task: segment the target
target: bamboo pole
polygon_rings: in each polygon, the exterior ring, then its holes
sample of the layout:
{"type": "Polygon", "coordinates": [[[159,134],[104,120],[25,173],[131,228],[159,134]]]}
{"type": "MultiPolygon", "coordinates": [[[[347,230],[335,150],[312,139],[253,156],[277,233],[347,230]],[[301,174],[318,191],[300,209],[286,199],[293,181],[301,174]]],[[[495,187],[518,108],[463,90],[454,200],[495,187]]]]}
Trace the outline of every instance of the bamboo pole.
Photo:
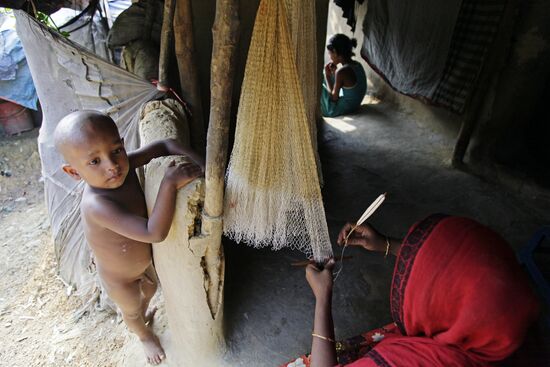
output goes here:
{"type": "Polygon", "coordinates": [[[175,42],[175,50],[180,78],[181,93],[183,98],[189,106],[192,113],[189,121],[191,138],[191,143],[194,149],[200,152],[204,152],[205,146],[205,134],[204,115],[200,90],[199,74],[196,62],[194,42],[191,0],[176,0],[177,4],[176,6],[174,22],[175,42]]]}
{"type": "Polygon", "coordinates": [[[210,117],[207,138],[206,169],[206,187],[204,212],[211,217],[220,217],[223,212],[223,200],[225,171],[227,160],[228,138],[230,119],[234,71],[236,54],[235,50],[238,42],[239,34],[238,0],[217,0],[215,21],[213,28],[213,48],[211,70],[211,94],[210,117]]]}
{"type": "Polygon", "coordinates": [[[169,86],[168,81],[168,70],[174,36],[173,33],[173,23],[175,8],[175,0],[165,0],[161,37],[159,63],[159,78],[157,88],[164,91],[168,89],[169,86]]]}
{"type": "Polygon", "coordinates": [[[201,235],[191,239],[191,247],[195,253],[204,253],[203,262],[208,276],[204,286],[207,291],[208,302],[213,320],[220,320],[222,307],[225,264],[221,239],[222,235],[222,221],[224,194],[224,179],[227,160],[228,138],[230,122],[234,72],[236,57],[235,51],[238,41],[239,20],[238,15],[238,0],[217,0],[215,20],[213,28],[213,46],[211,68],[211,93],[210,116],[207,138],[205,184],[205,201],[202,219],[201,235]]]}

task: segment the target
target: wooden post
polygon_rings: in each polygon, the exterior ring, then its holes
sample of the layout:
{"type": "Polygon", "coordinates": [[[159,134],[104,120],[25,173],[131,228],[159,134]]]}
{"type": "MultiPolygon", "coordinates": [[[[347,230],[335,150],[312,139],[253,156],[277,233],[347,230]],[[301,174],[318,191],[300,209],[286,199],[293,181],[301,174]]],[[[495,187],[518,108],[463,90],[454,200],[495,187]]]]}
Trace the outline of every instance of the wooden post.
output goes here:
{"type": "Polygon", "coordinates": [[[235,49],[237,45],[239,36],[238,0],[217,0],[215,22],[213,28],[213,48],[211,68],[211,94],[210,117],[207,138],[206,171],[206,187],[204,212],[211,217],[220,217],[223,212],[223,200],[225,171],[226,167],[228,142],[235,61],[236,54],[235,49]]]}
{"type": "Polygon", "coordinates": [[[173,27],[172,27],[175,9],[175,0],[165,0],[164,7],[163,21],[161,35],[161,39],[159,63],[159,71],[158,90],[166,90],[168,87],[168,70],[174,36],[173,38],[173,27]]]}
{"type": "MultiPolygon", "coordinates": [[[[473,93],[475,97],[470,100],[470,106],[463,117],[459,134],[455,143],[455,146],[453,151],[451,163],[453,167],[460,168],[464,165],[463,160],[470,142],[471,137],[475,129],[477,123],[479,119],[478,114],[485,100],[481,93],[481,89],[484,93],[488,88],[476,88],[477,92],[473,93]]],[[[483,83],[479,80],[479,84],[483,83]]],[[[487,81],[483,81],[485,84],[487,81]]]]}
{"type": "MultiPolygon", "coordinates": [[[[202,223],[201,229],[211,234],[199,239],[192,237],[195,233],[195,227],[201,218],[201,211],[204,195],[204,179],[198,178],[178,191],[175,214],[169,234],[163,242],[153,244],[153,255],[158,276],[161,284],[170,334],[169,342],[164,344],[168,363],[172,366],[226,366],[222,359],[226,349],[223,330],[223,309],[219,306],[213,316],[210,291],[217,293],[219,289],[210,287],[212,274],[223,273],[224,266],[223,257],[216,259],[211,256],[207,259],[206,249],[208,245],[220,247],[221,239],[221,226],[214,228],[207,228],[210,222],[202,223]]],[[[167,99],[162,101],[151,101],[143,107],[140,119],[140,139],[142,146],[160,139],[175,138],[185,145],[189,142],[187,121],[182,106],[175,100],[167,99]]],[[[144,193],[149,212],[154,208],[157,195],[167,167],[173,159],[178,163],[186,161],[186,157],[161,157],[150,162],[144,169],[144,193]]]]}
{"type": "Polygon", "coordinates": [[[482,121],[481,113],[487,105],[491,103],[488,97],[492,82],[490,81],[498,78],[498,74],[504,66],[505,61],[509,59],[508,55],[513,42],[513,34],[521,0],[513,0],[508,3],[498,30],[497,35],[488,51],[487,56],[480,72],[480,76],[472,95],[469,100],[467,110],[463,117],[461,127],[455,145],[451,162],[452,166],[456,168],[463,168],[464,164],[463,160],[466,153],[472,136],[477,126],[482,121]]]}
{"type": "Polygon", "coordinates": [[[144,39],[149,41],[150,39],[151,41],[153,25],[157,16],[157,12],[161,9],[158,9],[155,3],[151,1],[147,1],[145,4],[145,19],[144,23],[143,30],[145,36],[144,39]]]}
{"type": "Polygon", "coordinates": [[[204,285],[207,293],[209,307],[213,318],[218,320],[222,303],[225,265],[221,240],[222,232],[222,220],[224,197],[224,183],[228,144],[235,61],[236,55],[235,51],[238,41],[239,20],[238,15],[238,0],[217,0],[215,20],[213,28],[213,47],[211,67],[211,94],[210,117],[207,138],[205,184],[205,201],[202,219],[201,235],[191,239],[191,247],[195,253],[203,253],[203,262],[205,271],[208,275],[204,285]]]}
{"type": "Polygon", "coordinates": [[[199,152],[204,152],[205,146],[205,131],[204,116],[200,89],[198,68],[196,67],[192,15],[191,0],[177,0],[174,22],[175,42],[175,50],[180,78],[181,93],[183,98],[189,106],[192,114],[189,122],[190,126],[191,140],[192,147],[199,152]]]}

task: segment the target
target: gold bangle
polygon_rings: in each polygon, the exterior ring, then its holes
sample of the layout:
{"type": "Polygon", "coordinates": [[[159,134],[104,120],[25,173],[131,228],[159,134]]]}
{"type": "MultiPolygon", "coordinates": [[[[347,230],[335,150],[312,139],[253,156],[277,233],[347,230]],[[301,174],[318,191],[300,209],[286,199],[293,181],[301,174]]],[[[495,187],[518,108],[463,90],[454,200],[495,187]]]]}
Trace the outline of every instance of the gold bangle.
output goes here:
{"type": "Polygon", "coordinates": [[[314,337],[320,338],[320,339],[328,341],[332,343],[336,343],[335,342],[333,339],[314,333],[310,334],[314,337]]]}
{"type": "Polygon", "coordinates": [[[386,243],[386,249],[384,257],[386,258],[388,255],[390,250],[391,244],[391,242],[390,242],[388,237],[387,236],[385,237],[386,243]]]}

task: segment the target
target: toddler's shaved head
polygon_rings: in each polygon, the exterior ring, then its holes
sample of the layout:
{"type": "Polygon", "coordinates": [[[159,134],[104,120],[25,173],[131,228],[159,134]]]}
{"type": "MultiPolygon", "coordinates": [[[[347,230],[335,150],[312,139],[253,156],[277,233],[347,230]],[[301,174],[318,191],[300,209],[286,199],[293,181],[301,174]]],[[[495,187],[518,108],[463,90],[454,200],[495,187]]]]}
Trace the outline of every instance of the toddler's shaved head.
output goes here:
{"type": "Polygon", "coordinates": [[[107,115],[97,111],[89,110],[83,110],[70,113],[59,122],[54,133],[54,142],[57,150],[67,159],[67,153],[69,148],[78,146],[79,144],[88,139],[100,131],[105,132],[109,131],[118,135],[118,130],[113,120],[107,115]]]}

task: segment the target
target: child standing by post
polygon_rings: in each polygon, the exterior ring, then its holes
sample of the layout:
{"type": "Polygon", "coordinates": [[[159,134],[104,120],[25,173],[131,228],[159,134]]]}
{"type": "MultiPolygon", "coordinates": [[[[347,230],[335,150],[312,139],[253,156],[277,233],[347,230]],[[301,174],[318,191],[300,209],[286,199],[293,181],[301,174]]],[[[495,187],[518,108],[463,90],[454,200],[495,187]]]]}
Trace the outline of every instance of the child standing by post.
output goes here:
{"type": "Polygon", "coordinates": [[[147,325],[156,310],[148,311],[149,303],[157,288],[157,279],[152,263],[152,242],[161,242],[168,234],[174,216],[176,191],[203,173],[203,160],[189,149],[184,149],[174,140],[159,141],[127,154],[114,121],[108,116],[95,111],[77,111],[68,115],[59,122],[55,132],[55,145],[66,161],[63,170],[72,177],[86,182],[80,208],[84,226],[85,235],[94,255],[98,273],[109,296],[121,310],[124,321],[130,330],[136,334],[142,343],[149,363],[158,364],[166,357],[158,338],[147,325]],[[148,218],[144,195],[138,180],[135,169],[146,164],[156,157],[185,154],[196,162],[169,166],[162,181],[152,213],[148,218]]]}

